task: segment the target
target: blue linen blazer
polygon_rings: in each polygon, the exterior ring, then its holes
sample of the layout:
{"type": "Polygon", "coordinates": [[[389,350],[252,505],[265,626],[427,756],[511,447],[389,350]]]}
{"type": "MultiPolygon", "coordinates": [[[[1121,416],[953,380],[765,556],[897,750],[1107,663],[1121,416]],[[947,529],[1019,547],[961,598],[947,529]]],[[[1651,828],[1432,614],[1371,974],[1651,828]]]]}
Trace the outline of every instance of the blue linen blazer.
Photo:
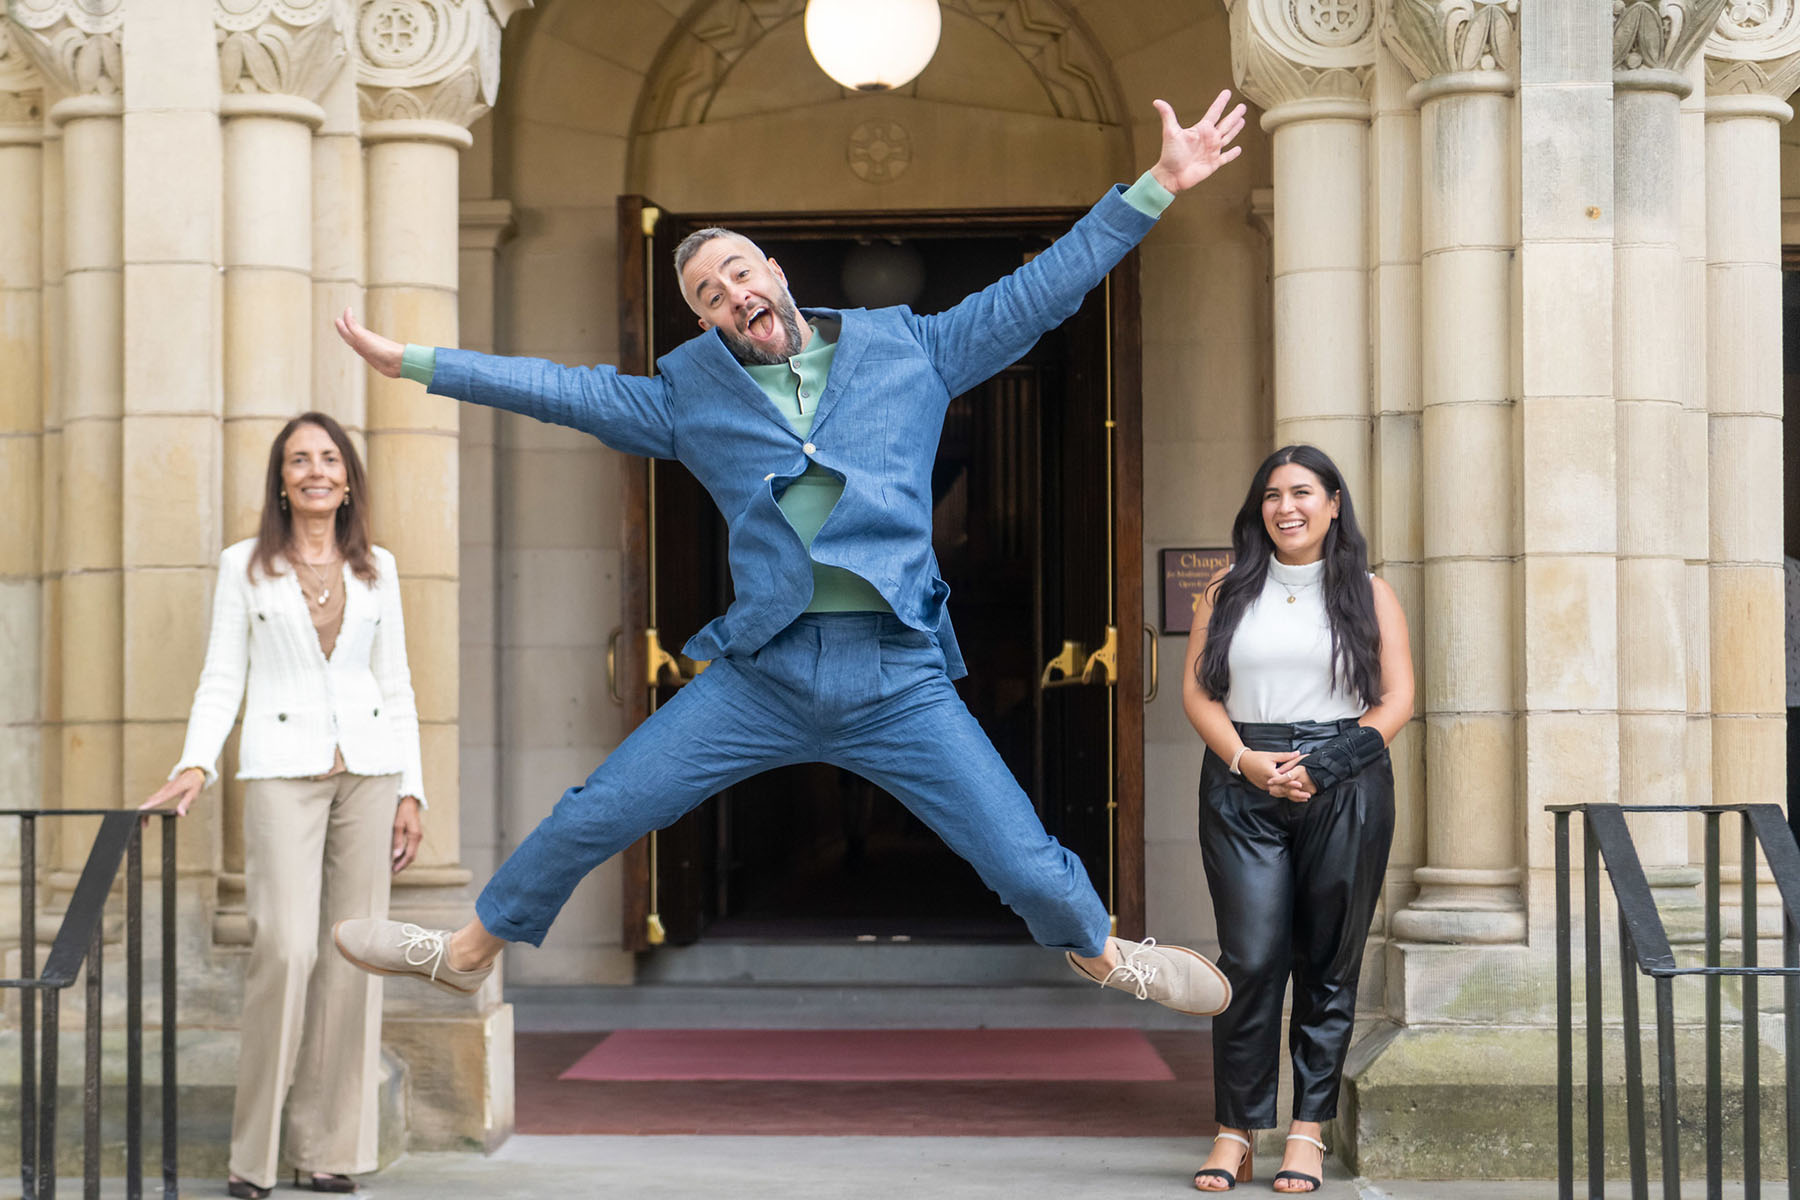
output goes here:
{"type": "Polygon", "coordinates": [[[716,330],[708,330],[659,359],[655,377],[624,375],[611,366],[568,367],[542,360],[438,348],[430,392],[583,430],[619,451],[682,462],[705,488],[727,521],[734,599],[728,610],[689,640],[682,651],[695,660],[754,653],[801,614],[812,600],[813,574],[806,549],[776,501],[813,462],[843,481],[844,492],[812,543],[812,558],[856,573],[877,589],[903,623],[936,639],[951,679],[967,674],[945,609],[949,593],[932,550],[932,469],[949,401],[1022,357],[1042,335],[1075,313],[1087,293],[1146,235],[1157,219],[1130,205],[1116,184],[1071,230],[1029,263],[942,313],[922,316],[905,307],[803,311],[841,324],[834,360],[809,435],[800,436],[734,357],[716,330]]]}

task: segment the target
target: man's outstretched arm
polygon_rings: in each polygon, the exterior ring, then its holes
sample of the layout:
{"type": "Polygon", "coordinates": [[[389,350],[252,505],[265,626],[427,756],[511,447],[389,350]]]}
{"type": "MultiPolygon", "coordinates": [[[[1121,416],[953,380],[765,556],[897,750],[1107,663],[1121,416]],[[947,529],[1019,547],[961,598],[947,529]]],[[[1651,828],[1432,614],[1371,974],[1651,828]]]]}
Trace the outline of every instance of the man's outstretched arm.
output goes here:
{"type": "Polygon", "coordinates": [[[404,376],[425,384],[432,393],[517,413],[588,432],[616,450],[653,457],[675,457],[673,429],[665,386],[659,379],[620,374],[611,366],[567,367],[541,359],[492,356],[469,351],[404,345],[362,326],[348,307],[333,323],[340,337],[377,372],[392,379],[404,376]]]}
{"type": "Polygon", "coordinates": [[[914,320],[918,337],[932,358],[951,395],[959,394],[1018,359],[1045,333],[1071,316],[1091,289],[1142,239],[1174,196],[1201,183],[1240,154],[1242,148],[1231,144],[1245,124],[1245,105],[1226,110],[1232,93],[1222,90],[1200,122],[1185,128],[1165,101],[1153,101],[1162,121],[1162,147],[1158,160],[1131,189],[1114,188],[1066,234],[1029,263],[943,313],[914,320]]]}

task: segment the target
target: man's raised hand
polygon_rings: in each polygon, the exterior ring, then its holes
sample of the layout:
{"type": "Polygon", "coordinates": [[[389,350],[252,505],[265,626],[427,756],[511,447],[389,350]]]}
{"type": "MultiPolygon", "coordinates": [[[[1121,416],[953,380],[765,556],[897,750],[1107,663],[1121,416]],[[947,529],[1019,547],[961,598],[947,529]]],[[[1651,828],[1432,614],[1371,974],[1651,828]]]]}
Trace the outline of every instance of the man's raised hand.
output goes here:
{"type": "Polygon", "coordinates": [[[1238,156],[1242,148],[1230,144],[1244,126],[1246,107],[1241,102],[1228,113],[1224,111],[1232,96],[1228,88],[1220,93],[1201,120],[1191,127],[1182,127],[1169,103],[1159,99],[1152,101],[1162,121],[1162,146],[1160,158],[1150,171],[1154,178],[1172,193],[1179,193],[1200,183],[1220,167],[1238,156]]]}
{"type": "Polygon", "coordinates": [[[402,344],[368,330],[357,321],[349,307],[333,323],[342,340],[381,374],[394,379],[400,377],[404,348],[402,344]]]}

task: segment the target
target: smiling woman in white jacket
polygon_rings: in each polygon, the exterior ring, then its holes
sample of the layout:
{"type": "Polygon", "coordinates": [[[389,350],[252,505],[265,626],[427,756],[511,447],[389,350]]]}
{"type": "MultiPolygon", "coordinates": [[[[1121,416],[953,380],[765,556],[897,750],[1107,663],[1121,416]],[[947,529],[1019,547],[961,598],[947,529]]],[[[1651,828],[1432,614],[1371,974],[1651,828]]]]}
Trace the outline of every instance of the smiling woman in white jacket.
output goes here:
{"type": "Polygon", "coordinates": [[[370,543],[363,465],[341,427],[329,416],[309,412],[287,423],[271,447],[259,535],[228,547],[220,556],[208,650],[188,721],[185,745],[169,781],[143,804],[185,812],[205,786],[218,781],[216,762],[242,702],[238,778],[246,780],[244,827],[247,906],[252,933],[227,1192],[241,1200],[261,1200],[274,1186],[284,1104],[296,1185],[323,1192],[356,1191],[351,1175],[375,1166],[381,984],[324,949],[320,934],[341,919],[386,915],[390,876],[412,862],[422,838],[423,787],[418,723],[407,661],[398,575],[392,554],[370,543]]]}

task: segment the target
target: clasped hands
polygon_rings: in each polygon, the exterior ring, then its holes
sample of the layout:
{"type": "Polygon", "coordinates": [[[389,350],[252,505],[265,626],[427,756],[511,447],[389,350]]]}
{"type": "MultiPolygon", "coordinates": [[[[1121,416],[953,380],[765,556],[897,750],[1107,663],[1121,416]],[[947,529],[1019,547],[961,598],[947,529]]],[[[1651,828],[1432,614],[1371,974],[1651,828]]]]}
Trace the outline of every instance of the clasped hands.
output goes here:
{"type": "Polygon", "coordinates": [[[1308,753],[1295,750],[1275,752],[1259,751],[1246,749],[1239,760],[1239,771],[1254,786],[1278,798],[1299,802],[1310,800],[1318,789],[1303,763],[1308,753]]]}

